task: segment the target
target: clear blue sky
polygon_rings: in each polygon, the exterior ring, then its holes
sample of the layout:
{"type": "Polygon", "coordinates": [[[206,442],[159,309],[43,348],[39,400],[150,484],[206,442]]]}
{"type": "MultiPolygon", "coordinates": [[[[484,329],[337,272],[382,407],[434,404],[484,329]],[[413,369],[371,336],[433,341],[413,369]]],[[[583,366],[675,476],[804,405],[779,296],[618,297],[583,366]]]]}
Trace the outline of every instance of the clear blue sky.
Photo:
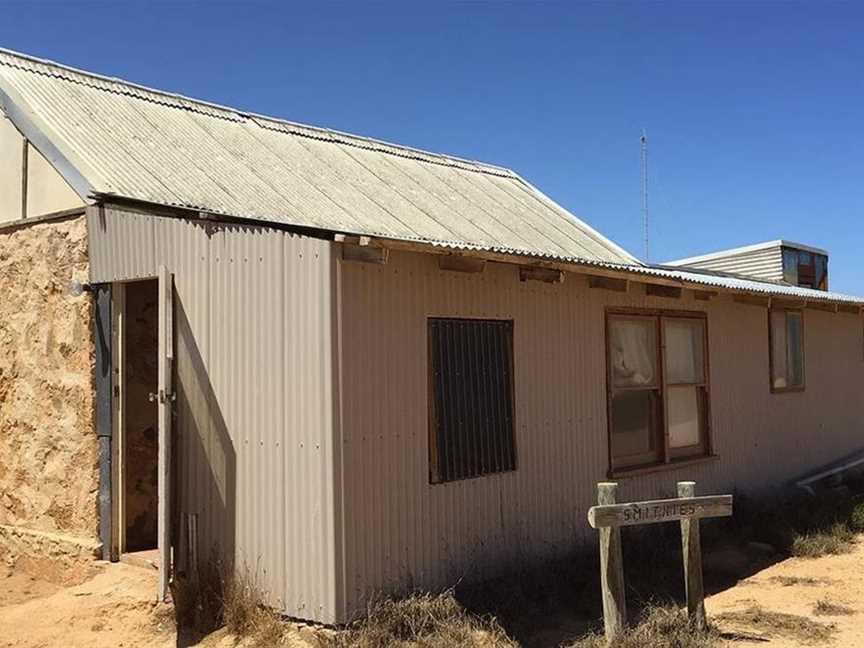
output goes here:
{"type": "Polygon", "coordinates": [[[643,127],[650,138],[651,261],[661,261],[780,237],[828,248],[832,289],[864,295],[862,157],[864,121],[864,6],[834,3],[551,3],[488,2],[292,3],[20,3],[5,1],[0,8],[0,45],[95,71],[261,113],[372,136],[512,167],[582,218],[637,255],[642,256],[638,140],[643,127]]]}

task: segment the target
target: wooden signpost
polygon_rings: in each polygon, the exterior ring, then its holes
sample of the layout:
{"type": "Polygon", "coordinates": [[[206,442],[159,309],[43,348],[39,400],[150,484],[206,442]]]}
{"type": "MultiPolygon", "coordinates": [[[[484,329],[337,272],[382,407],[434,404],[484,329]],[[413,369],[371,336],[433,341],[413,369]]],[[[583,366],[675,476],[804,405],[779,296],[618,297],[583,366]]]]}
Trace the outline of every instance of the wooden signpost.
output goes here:
{"type": "Polygon", "coordinates": [[[610,641],[623,630],[626,624],[626,605],[620,527],[676,521],[681,521],[682,544],[688,615],[699,629],[705,629],[707,625],[704,603],[699,519],[706,517],[731,516],[733,501],[732,495],[699,497],[695,496],[695,482],[677,482],[678,498],[617,504],[616,500],[617,482],[598,483],[598,505],[588,510],[588,521],[592,528],[598,529],[600,541],[601,580],[605,633],[610,641]]]}

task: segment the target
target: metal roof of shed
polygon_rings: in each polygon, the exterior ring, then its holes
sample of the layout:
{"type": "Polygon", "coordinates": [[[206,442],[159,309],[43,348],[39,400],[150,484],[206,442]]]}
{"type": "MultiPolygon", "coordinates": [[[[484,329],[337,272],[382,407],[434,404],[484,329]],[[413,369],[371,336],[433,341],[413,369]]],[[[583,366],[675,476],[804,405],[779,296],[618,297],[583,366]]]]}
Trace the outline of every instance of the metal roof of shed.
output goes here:
{"type": "Polygon", "coordinates": [[[777,248],[791,248],[828,256],[827,250],[803,244],[793,242],[782,239],[738,247],[726,249],[704,254],[665,262],[663,265],[670,266],[684,266],[695,263],[734,256],[751,252],[777,248]]]}
{"type": "Polygon", "coordinates": [[[818,301],[864,304],[864,298],[808,289],[696,269],[646,265],[550,199],[511,169],[250,113],[87,72],[0,48],[0,108],[85,200],[126,199],[195,210],[224,216],[416,243],[457,251],[491,252],[656,277],[692,285],[818,301]]]}
{"type": "Polygon", "coordinates": [[[445,240],[458,245],[509,249],[530,255],[558,255],[594,261],[639,264],[637,259],[555,203],[514,172],[504,168],[244,112],[156,90],[0,49],[0,101],[7,115],[85,199],[116,197],[198,210],[214,214],[346,233],[428,242],[445,240]]]}

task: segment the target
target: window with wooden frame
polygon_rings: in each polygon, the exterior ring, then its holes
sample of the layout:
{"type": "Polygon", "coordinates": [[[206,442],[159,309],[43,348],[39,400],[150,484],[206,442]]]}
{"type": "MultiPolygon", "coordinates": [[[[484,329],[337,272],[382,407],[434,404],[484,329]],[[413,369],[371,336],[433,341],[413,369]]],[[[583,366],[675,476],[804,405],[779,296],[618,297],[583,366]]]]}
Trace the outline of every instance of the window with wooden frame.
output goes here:
{"type": "Polygon", "coordinates": [[[770,384],[772,392],[801,391],[805,388],[804,357],[804,335],[803,312],[799,310],[783,309],[770,309],[769,315],[770,384]]]}
{"type": "Polygon", "coordinates": [[[441,483],[478,477],[489,474],[516,470],[516,453],[514,435],[513,338],[513,322],[508,320],[453,319],[429,318],[428,323],[429,410],[429,439],[430,483],[441,483]]]}
{"type": "Polygon", "coordinates": [[[783,248],[782,254],[783,276],[784,281],[793,285],[827,291],[828,287],[828,275],[827,271],[828,259],[826,255],[808,251],[791,248],[783,248]]]}
{"type": "Polygon", "coordinates": [[[609,311],[607,315],[607,386],[610,460],[612,470],[663,464],[709,454],[709,397],[707,339],[707,320],[704,314],[666,311],[609,311]]]}

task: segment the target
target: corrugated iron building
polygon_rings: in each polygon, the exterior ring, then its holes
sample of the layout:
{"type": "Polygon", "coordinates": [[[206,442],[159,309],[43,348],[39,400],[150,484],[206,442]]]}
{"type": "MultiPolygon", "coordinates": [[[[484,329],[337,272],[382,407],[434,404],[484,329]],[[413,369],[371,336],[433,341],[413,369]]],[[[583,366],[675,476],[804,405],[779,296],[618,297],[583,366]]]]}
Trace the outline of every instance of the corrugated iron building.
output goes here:
{"type": "MultiPolygon", "coordinates": [[[[6,52],[0,55],[0,99],[13,124],[86,202],[90,273],[102,324],[125,286],[156,278],[167,290],[160,299],[160,365],[159,404],[164,445],[160,446],[160,545],[164,569],[187,570],[216,552],[257,569],[274,603],[292,617],[340,623],[358,611],[373,592],[446,587],[461,579],[484,578],[513,563],[559,556],[591,540],[586,518],[597,482],[615,476],[628,499],[668,495],[679,479],[695,479],[704,492],[767,489],[861,448],[864,372],[862,298],[695,269],[646,266],[543,195],[512,171],[234,111],[6,52]],[[609,316],[625,312],[704,321],[708,441],[700,455],[621,470],[611,468],[609,316]],[[430,354],[430,326],[440,320],[505,322],[451,348],[477,361],[494,346],[512,348],[491,370],[507,378],[497,392],[458,357],[441,366],[430,354]],[[801,312],[807,389],[778,389],[770,356],[769,313],[774,307],[801,312]],[[440,366],[457,367],[474,400],[501,408],[478,413],[455,393],[447,431],[429,423],[440,366]],[[433,449],[449,434],[474,446],[459,470],[433,465],[444,457],[433,449]],[[484,453],[490,447],[504,459],[493,469],[484,453]],[[482,430],[482,440],[465,438],[468,430],[482,430]]],[[[116,439],[117,402],[101,401],[101,432],[116,439]]],[[[103,474],[109,500],[116,469],[103,474]]],[[[108,524],[106,555],[118,548],[108,524]]],[[[112,381],[96,378],[97,391],[104,394],[112,381]]],[[[434,335],[456,336],[457,324],[434,335]]],[[[96,344],[111,342],[97,330],[96,344]]]]}

